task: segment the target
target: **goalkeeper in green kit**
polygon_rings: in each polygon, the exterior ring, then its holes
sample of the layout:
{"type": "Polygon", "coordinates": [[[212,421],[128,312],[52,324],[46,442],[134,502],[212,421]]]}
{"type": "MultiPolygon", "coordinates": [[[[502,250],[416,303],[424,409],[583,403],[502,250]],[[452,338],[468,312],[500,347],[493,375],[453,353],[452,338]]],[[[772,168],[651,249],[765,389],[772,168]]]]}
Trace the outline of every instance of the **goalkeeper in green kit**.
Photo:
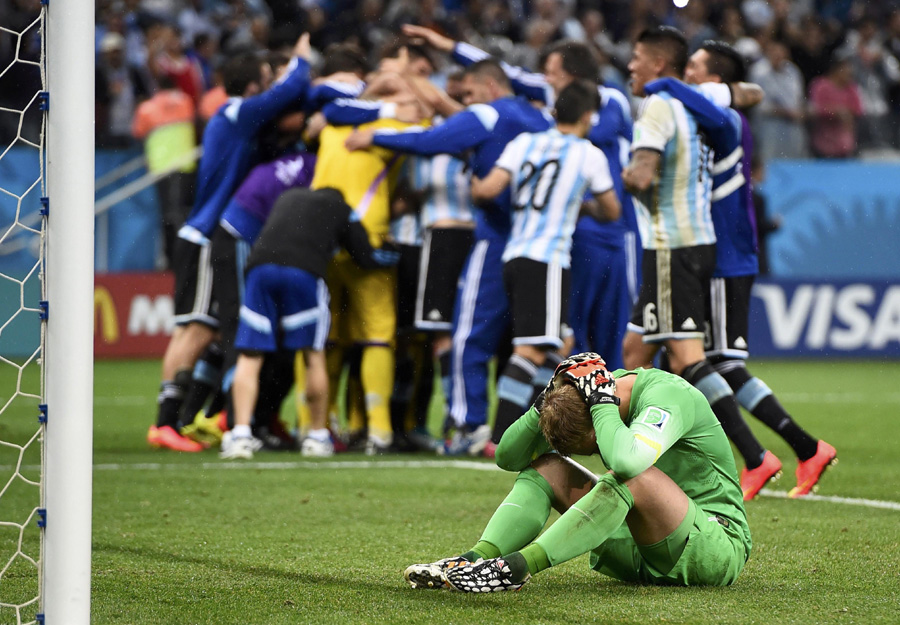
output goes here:
{"type": "Polygon", "coordinates": [[[585,352],[563,361],[533,407],[509,428],[495,451],[498,467],[519,473],[512,490],[489,521],[479,541],[465,554],[431,563],[412,565],[403,573],[413,588],[449,588],[467,592],[518,590],[534,574],[589,552],[592,569],[622,581],[675,585],[729,585],[736,580],[750,554],[751,538],[730,444],[704,396],[682,378],[656,369],[620,370],[610,373],[599,355],[585,352]],[[567,457],[598,454],[610,471],[598,477],[567,457]],[[541,535],[552,507],[562,515],[541,535]]]}

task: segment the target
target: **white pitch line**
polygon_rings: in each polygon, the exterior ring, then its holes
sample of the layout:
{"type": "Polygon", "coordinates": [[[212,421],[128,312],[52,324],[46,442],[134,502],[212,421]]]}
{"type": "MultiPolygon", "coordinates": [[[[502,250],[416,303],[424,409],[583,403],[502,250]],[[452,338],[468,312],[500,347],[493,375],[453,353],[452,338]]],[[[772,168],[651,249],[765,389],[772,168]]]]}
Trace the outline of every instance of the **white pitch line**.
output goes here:
{"type": "MultiPolygon", "coordinates": [[[[205,462],[197,466],[203,469],[211,469],[240,470],[244,469],[261,470],[329,469],[362,469],[385,468],[396,469],[447,468],[468,469],[486,471],[502,471],[495,465],[484,462],[457,460],[423,461],[389,461],[328,461],[318,462],[302,461],[280,462],[205,462]]],[[[181,470],[190,465],[179,464],[146,463],[133,465],[125,464],[100,464],[93,466],[96,471],[110,471],[134,469],[147,470],[181,470]]]]}
{"type": "MultiPolygon", "coordinates": [[[[159,463],[109,463],[93,465],[95,472],[134,470],[153,471],[182,470],[186,468],[198,468],[210,470],[298,470],[302,469],[319,470],[348,469],[426,469],[430,468],[445,469],[466,469],[482,471],[502,471],[497,466],[489,463],[466,460],[407,461],[399,460],[372,461],[336,461],[243,462],[239,461],[204,462],[198,465],[159,463]]],[[[804,501],[816,501],[900,511],[900,502],[810,494],[798,499],[804,501]]],[[[788,492],[763,489],[759,494],[765,497],[788,499],[788,492]]],[[[22,471],[40,471],[40,465],[28,465],[20,467],[22,471]]],[[[0,466],[0,471],[16,470],[12,465],[0,466]]]]}
{"type": "MultiPolygon", "coordinates": [[[[788,392],[779,393],[778,397],[786,402],[797,403],[827,403],[862,402],[870,404],[875,403],[900,403],[900,393],[892,392],[871,393],[847,392],[816,393],[806,392],[788,392]]],[[[129,395],[105,395],[99,394],[94,397],[94,406],[137,406],[149,404],[155,404],[156,396],[144,395],[135,396],[129,395]]],[[[0,402],[5,402],[8,398],[0,397],[0,402]]]]}
{"type": "MultiPolygon", "coordinates": [[[[485,462],[458,460],[414,461],[387,461],[324,461],[320,462],[302,461],[274,462],[249,462],[237,461],[204,462],[198,465],[171,463],[107,463],[94,465],[94,471],[115,471],[134,470],[157,471],[177,470],[181,471],[187,468],[195,468],[213,470],[281,470],[314,469],[361,469],[384,468],[397,469],[444,468],[467,469],[486,471],[501,471],[498,466],[485,462]]],[[[40,465],[22,465],[21,471],[40,471],[40,465]]],[[[13,465],[0,465],[0,472],[15,470],[13,465]]]]}
{"type": "MultiPolygon", "coordinates": [[[[876,508],[894,510],[900,511],[900,503],[896,502],[858,498],[851,498],[836,496],[823,496],[814,494],[810,494],[797,499],[808,501],[818,501],[876,508]]],[[[768,497],[787,499],[789,494],[785,491],[776,491],[764,489],[759,492],[760,495],[768,497]]]]}

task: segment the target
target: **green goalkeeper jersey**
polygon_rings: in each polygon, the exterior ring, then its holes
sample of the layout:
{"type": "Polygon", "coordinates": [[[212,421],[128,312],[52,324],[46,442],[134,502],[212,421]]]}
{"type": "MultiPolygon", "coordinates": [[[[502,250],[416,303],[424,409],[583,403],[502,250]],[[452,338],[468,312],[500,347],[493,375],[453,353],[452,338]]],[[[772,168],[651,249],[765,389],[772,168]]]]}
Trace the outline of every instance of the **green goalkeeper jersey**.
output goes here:
{"type": "MultiPolygon", "coordinates": [[[[703,394],[682,378],[656,369],[640,369],[629,371],[619,369],[612,374],[617,379],[631,375],[636,375],[626,421],[621,420],[618,407],[609,404],[594,406],[591,411],[601,457],[605,465],[623,479],[635,476],[654,465],[666,474],[694,501],[706,512],[726,520],[732,529],[739,533],[749,554],[751,539],[733,455],[729,441],[703,394]]],[[[497,449],[498,465],[508,470],[522,470],[537,456],[551,449],[539,430],[539,415],[533,407],[509,429],[497,449]]]]}

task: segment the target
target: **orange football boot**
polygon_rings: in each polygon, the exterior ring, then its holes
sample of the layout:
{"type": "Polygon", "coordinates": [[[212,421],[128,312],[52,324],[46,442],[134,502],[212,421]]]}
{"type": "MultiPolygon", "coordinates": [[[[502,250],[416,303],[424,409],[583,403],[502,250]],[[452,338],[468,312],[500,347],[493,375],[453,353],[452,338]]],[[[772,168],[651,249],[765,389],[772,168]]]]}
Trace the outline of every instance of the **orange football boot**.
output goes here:
{"type": "Polygon", "coordinates": [[[826,468],[837,463],[835,447],[819,439],[816,454],[807,460],[799,462],[796,472],[797,486],[791,489],[787,495],[791,498],[803,497],[815,488],[826,468]]]}
{"type": "Polygon", "coordinates": [[[752,500],[765,485],[767,482],[777,480],[781,475],[782,464],[778,458],[769,451],[766,451],[761,464],[754,469],[750,470],[744,468],[741,473],[740,480],[744,501],[752,500]]]}

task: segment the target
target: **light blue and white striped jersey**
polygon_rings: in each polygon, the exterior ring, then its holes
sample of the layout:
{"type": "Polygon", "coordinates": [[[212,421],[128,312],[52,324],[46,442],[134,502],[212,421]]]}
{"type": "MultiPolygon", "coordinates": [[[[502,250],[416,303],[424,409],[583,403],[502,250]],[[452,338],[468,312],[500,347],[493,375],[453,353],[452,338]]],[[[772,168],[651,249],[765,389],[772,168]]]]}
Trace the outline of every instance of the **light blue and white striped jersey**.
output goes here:
{"type": "MultiPolygon", "coordinates": [[[[441,125],[425,129],[412,127],[403,132],[376,131],[373,137],[373,144],[400,152],[422,155],[453,154],[460,156],[464,154],[472,174],[479,177],[485,177],[494,166],[497,158],[509,142],[523,131],[540,131],[549,127],[553,121],[523,98],[507,96],[499,98],[488,104],[474,104],[451,116],[441,125]]],[[[509,230],[509,194],[505,192],[491,202],[489,207],[476,212],[475,237],[479,240],[489,239],[494,240],[507,239],[509,230]]]]}
{"type": "Polygon", "coordinates": [[[469,222],[474,221],[474,207],[471,200],[469,179],[465,172],[465,162],[448,154],[439,154],[434,156],[415,156],[407,159],[407,176],[411,188],[423,195],[423,203],[420,211],[422,228],[430,228],[434,223],[444,220],[451,220],[469,222]]]}
{"type": "Polygon", "coordinates": [[[512,230],[503,255],[503,261],[521,257],[569,268],[571,260],[571,239],[586,190],[597,195],[613,188],[609,165],[602,151],[586,140],[552,128],[539,133],[522,133],[510,142],[498,160],[497,166],[511,173],[510,187],[513,207],[512,230]]]}
{"type": "Polygon", "coordinates": [[[394,219],[390,223],[390,232],[391,236],[395,242],[402,245],[417,246],[422,246],[422,235],[419,215],[415,214],[404,214],[394,219]]]}
{"type": "Polygon", "coordinates": [[[711,180],[711,154],[700,133],[696,121],[680,101],[665,93],[648,96],[642,105],[638,121],[634,125],[633,151],[640,149],[651,149],[661,153],[661,169],[659,177],[646,191],[634,196],[643,245],[647,249],[671,249],[715,243],[716,239],[710,210],[711,180]]]}

